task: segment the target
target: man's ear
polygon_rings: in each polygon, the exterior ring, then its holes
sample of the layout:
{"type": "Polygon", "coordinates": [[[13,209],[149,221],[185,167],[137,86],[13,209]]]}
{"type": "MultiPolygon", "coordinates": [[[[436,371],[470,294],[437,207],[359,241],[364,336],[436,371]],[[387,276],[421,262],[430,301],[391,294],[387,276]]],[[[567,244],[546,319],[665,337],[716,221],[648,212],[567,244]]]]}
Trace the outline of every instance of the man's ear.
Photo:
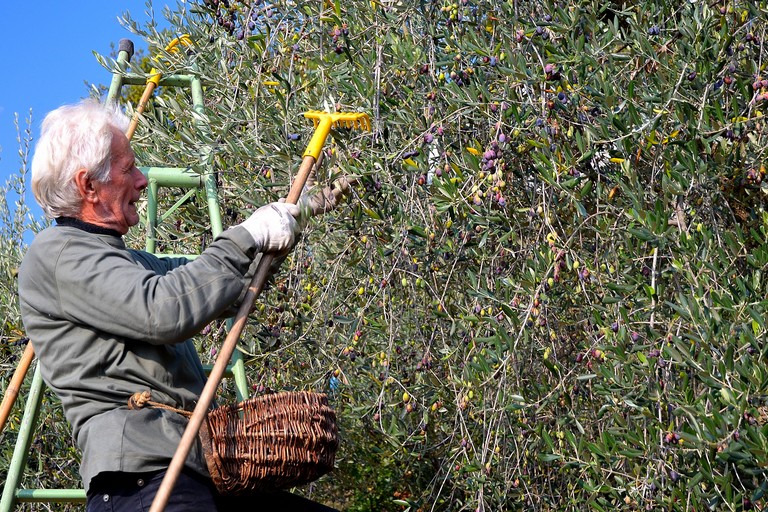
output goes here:
{"type": "Polygon", "coordinates": [[[75,172],[74,180],[79,193],[84,202],[96,203],[98,199],[97,191],[94,185],[94,181],[89,178],[87,169],[83,168],[75,172]]]}

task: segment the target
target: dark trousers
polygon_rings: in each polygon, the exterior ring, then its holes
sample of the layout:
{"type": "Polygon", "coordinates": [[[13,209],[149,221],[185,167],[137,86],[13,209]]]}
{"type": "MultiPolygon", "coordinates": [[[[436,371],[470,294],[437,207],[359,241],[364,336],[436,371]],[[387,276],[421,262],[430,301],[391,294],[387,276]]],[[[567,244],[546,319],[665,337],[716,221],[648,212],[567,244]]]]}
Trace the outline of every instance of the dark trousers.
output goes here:
{"type": "MultiPolygon", "coordinates": [[[[165,512],[212,512],[276,510],[283,512],[299,511],[316,512],[332,512],[336,510],[299,496],[286,492],[263,493],[246,497],[223,497],[218,495],[209,480],[190,472],[182,471],[178,478],[165,508],[165,512]]],[[[164,477],[165,471],[146,473],[114,473],[98,475],[92,482],[87,495],[87,512],[144,512],[148,511],[164,477]]]]}

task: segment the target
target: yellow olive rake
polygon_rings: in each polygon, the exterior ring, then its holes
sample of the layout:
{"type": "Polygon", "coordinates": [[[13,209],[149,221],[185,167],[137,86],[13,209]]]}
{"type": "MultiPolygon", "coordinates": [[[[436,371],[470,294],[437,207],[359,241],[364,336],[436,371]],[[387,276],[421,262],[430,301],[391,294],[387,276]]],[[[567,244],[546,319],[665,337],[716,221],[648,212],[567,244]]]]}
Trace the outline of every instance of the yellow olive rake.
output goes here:
{"type": "MultiPolygon", "coordinates": [[[[268,277],[275,255],[271,253],[263,254],[251,283],[237,313],[232,326],[219,352],[208,379],[153,502],[149,512],[162,512],[166,505],[192,446],[196,443],[198,434],[204,420],[242,332],[246,324],[248,315],[255,300],[260,294],[268,277]]],[[[312,169],[319,157],[326,139],[332,128],[347,128],[371,131],[370,117],[364,113],[329,113],[321,111],[308,111],[303,116],[313,120],[315,131],[303,155],[302,163],[286,198],[286,203],[297,204],[312,169]]]]}

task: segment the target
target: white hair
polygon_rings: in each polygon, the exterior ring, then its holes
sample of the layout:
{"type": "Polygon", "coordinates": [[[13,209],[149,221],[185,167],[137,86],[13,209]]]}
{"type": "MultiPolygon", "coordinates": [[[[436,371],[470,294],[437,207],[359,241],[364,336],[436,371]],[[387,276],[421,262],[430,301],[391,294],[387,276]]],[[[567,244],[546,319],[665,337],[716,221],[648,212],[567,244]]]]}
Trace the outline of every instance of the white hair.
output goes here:
{"type": "Polygon", "coordinates": [[[113,128],[125,133],[129,124],[129,119],[115,104],[105,105],[94,99],[87,99],[77,104],[61,106],[47,115],[42,124],[41,135],[36,145],[31,167],[33,193],[48,219],[65,216],[76,217],[81,210],[82,200],[73,178],[78,170],[87,169],[87,176],[94,181],[106,182],[109,177],[113,128]]]}

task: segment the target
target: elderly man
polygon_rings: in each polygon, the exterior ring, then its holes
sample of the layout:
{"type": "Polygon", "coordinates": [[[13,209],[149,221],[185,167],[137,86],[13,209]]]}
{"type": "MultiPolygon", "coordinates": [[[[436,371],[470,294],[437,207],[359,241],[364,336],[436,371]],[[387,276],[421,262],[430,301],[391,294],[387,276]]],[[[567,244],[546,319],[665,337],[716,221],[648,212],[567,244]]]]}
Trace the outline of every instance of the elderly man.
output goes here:
{"type": "MultiPolygon", "coordinates": [[[[80,472],[87,492],[89,510],[147,510],[184,432],[187,420],[178,413],[156,408],[129,411],[126,400],[137,391],[150,390],[154,400],[179,409],[192,410],[207,380],[190,337],[213,320],[238,307],[261,252],[284,253],[292,248],[300,231],[300,207],[276,202],[259,208],[244,222],[223,232],[196,260],[158,258],[149,253],[127,249],[121,236],[140,221],[135,205],[148,182],[135,163],[134,154],[124,133],[129,121],[120,111],[90,100],[57,109],[45,117],[32,164],[32,186],[36,199],[55,224],[37,235],[22,263],[19,275],[19,292],[23,322],[37,354],[45,383],[59,396],[82,456],[80,472]]],[[[231,510],[242,507],[233,503],[223,505],[213,489],[199,445],[193,448],[165,510],[231,510]]],[[[249,500],[249,511],[274,504],[292,510],[331,510],[286,492],[249,500]]],[[[315,196],[314,211],[321,212],[335,206],[339,193],[315,196]]]]}

